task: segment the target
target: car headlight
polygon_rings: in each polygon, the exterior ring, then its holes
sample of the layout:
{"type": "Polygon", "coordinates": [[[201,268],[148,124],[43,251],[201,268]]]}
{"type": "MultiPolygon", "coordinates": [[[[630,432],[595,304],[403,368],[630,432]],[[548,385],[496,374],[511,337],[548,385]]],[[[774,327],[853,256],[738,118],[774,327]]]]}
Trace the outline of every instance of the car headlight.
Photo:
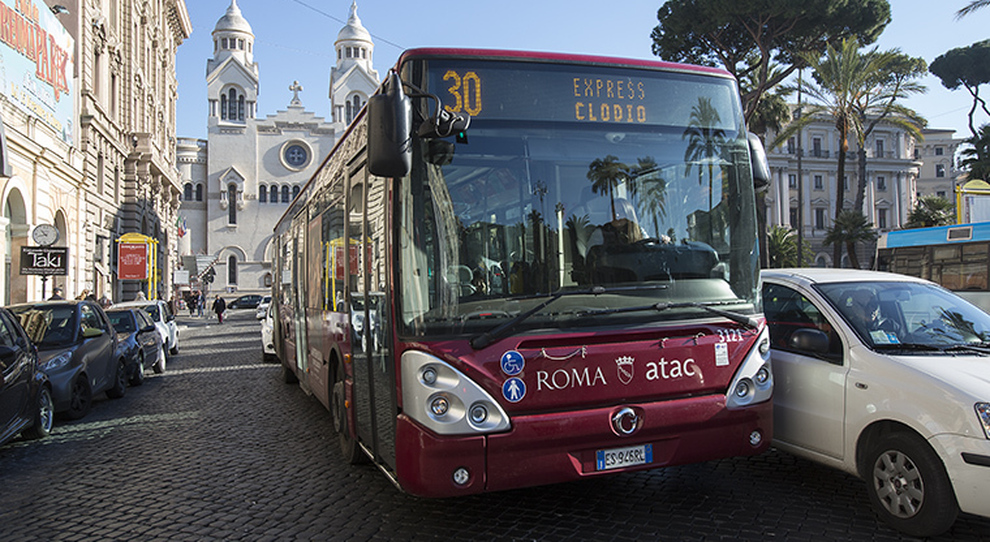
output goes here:
{"type": "Polygon", "coordinates": [[[72,352],[64,352],[47,361],[42,367],[42,370],[46,372],[60,369],[69,363],[72,357],[72,352]]]}
{"type": "Polygon", "coordinates": [[[728,389],[726,405],[729,409],[739,408],[767,401],[772,398],[773,384],[773,376],[770,358],[769,337],[768,328],[764,327],[756,341],[753,349],[747,354],[746,358],[740,366],[728,389]]]}
{"type": "Polygon", "coordinates": [[[974,404],[977,415],[985,434],[986,438],[990,439],[990,403],[984,402],[974,404]]]}
{"type": "Polygon", "coordinates": [[[449,364],[432,355],[418,351],[406,351],[401,358],[401,368],[403,411],[412,419],[436,433],[447,435],[487,433],[508,430],[511,426],[508,415],[488,392],[475,382],[449,364]]]}

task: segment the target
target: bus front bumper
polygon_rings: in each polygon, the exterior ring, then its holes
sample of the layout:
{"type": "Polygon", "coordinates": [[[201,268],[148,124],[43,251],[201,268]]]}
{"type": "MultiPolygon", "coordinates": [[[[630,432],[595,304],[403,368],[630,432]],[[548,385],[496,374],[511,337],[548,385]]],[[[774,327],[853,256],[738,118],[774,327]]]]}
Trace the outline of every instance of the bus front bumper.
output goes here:
{"type": "Polygon", "coordinates": [[[769,448],[772,437],[772,401],[734,410],[725,409],[725,395],[718,395],[566,412],[512,416],[512,428],[509,432],[477,436],[441,436],[423,428],[404,415],[397,419],[396,473],[400,484],[406,492],[427,497],[445,497],[564,482],[583,478],[762,453],[769,448]],[[650,462],[634,466],[598,471],[597,452],[631,447],[650,444],[652,457],[650,462]],[[641,416],[641,426],[629,436],[620,436],[612,429],[612,416],[626,406],[633,409],[641,416]]]}

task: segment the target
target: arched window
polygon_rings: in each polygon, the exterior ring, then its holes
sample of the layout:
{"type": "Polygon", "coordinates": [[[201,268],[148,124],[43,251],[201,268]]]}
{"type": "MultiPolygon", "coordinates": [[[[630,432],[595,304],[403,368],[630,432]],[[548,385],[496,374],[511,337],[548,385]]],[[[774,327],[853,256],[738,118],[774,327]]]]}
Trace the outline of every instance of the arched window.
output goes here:
{"type": "Polygon", "coordinates": [[[227,120],[227,98],[225,94],[221,94],[220,99],[220,112],[221,120],[227,120]]]}
{"type": "Polygon", "coordinates": [[[267,203],[267,198],[268,190],[266,186],[262,184],[259,186],[259,190],[258,195],[259,203],[267,203]]]}
{"type": "Polygon", "coordinates": [[[232,255],[228,257],[227,263],[227,267],[228,275],[227,281],[229,285],[237,285],[237,260],[236,256],[232,255]]]}
{"type": "Polygon", "coordinates": [[[193,186],[191,182],[187,182],[184,186],[183,200],[188,201],[192,201],[193,197],[193,186]]]}
{"type": "Polygon", "coordinates": [[[195,200],[199,202],[203,201],[203,184],[198,182],[195,188],[195,200]]]}
{"type": "Polygon", "coordinates": [[[238,103],[236,90],[232,87],[229,91],[228,104],[228,120],[237,120],[237,103],[238,103]]]}
{"type": "Polygon", "coordinates": [[[272,203],[278,203],[279,197],[279,191],[278,186],[272,185],[270,188],[270,194],[269,201],[272,203]]]}
{"type": "Polygon", "coordinates": [[[245,120],[245,99],[242,94],[238,99],[238,119],[242,121],[245,120]]]}
{"type": "Polygon", "coordinates": [[[300,186],[295,184],[292,188],[292,198],[295,199],[298,195],[300,191],[300,186]]]}
{"type": "Polygon", "coordinates": [[[291,201],[290,196],[290,186],[286,185],[282,187],[281,194],[282,198],[281,199],[282,203],[288,203],[291,201]]]}
{"type": "Polygon", "coordinates": [[[228,224],[237,224],[237,207],[236,203],[237,189],[236,185],[232,183],[227,187],[228,213],[228,224]]]}

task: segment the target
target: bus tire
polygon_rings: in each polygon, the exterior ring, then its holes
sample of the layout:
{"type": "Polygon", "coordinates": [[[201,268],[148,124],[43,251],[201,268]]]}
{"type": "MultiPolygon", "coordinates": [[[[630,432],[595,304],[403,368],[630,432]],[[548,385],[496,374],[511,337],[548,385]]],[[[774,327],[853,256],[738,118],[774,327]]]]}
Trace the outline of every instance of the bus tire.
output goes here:
{"type": "Polygon", "coordinates": [[[331,391],[331,413],[334,429],[338,435],[340,448],[342,456],[346,462],[352,465],[360,464],[366,462],[366,457],[355,439],[351,438],[347,421],[346,398],[346,392],[343,368],[335,362],[334,381],[331,391]]]}

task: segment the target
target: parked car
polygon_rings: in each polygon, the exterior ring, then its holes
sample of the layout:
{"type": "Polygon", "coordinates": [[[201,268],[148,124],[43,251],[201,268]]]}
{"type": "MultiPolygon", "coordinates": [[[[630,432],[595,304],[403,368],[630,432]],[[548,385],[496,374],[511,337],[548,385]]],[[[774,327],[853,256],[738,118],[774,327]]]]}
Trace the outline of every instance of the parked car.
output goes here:
{"type": "MultiPolygon", "coordinates": [[[[163,344],[166,346],[167,353],[173,355],[178,353],[178,327],[175,321],[175,317],[168,304],[160,300],[142,300],[119,303],[112,305],[110,309],[133,308],[138,308],[144,311],[150,318],[155,325],[161,335],[163,344]]],[[[164,371],[164,365],[160,368],[164,371]]]]}
{"type": "Polygon", "coordinates": [[[101,307],[95,302],[84,300],[62,300],[12,305],[8,308],[19,320],[30,339],[38,347],[40,367],[52,383],[52,396],[56,412],[65,412],[70,419],[83,418],[90,410],[94,396],[105,391],[110,398],[124,397],[127,385],[127,368],[125,360],[117,354],[117,335],[101,307]]]}
{"type": "Polygon", "coordinates": [[[872,505],[881,519],[899,530],[915,536],[933,536],[948,530],[960,511],[990,517],[990,339],[990,315],[936,284],[912,277],[865,271],[826,269],[797,269],[762,271],[764,308],[771,335],[771,352],[776,385],[774,392],[774,442],[779,448],[864,478],[872,505]]]}
{"type": "Polygon", "coordinates": [[[166,353],[160,334],[148,315],[143,310],[136,308],[127,309],[110,309],[106,311],[107,316],[118,335],[118,350],[127,362],[129,383],[133,386],[143,385],[145,369],[151,367],[157,374],[164,373],[166,361],[166,353]]]}
{"type": "Polygon", "coordinates": [[[262,297],[260,304],[258,304],[256,314],[256,319],[260,320],[265,318],[269,306],[271,302],[271,295],[266,295],[262,297]]]}
{"type": "Polygon", "coordinates": [[[264,318],[261,321],[261,338],[263,350],[263,361],[278,361],[274,343],[273,330],[273,308],[270,304],[266,309],[264,318]]]}
{"type": "Polygon", "coordinates": [[[48,435],[52,427],[54,415],[54,407],[51,393],[51,384],[45,374],[39,367],[37,350],[15,317],[5,309],[0,308],[0,368],[2,375],[0,382],[0,445],[20,434],[29,439],[41,438],[48,435]]]}
{"type": "Polygon", "coordinates": [[[252,295],[245,295],[237,297],[234,301],[227,303],[227,309],[256,309],[262,299],[261,295],[250,294],[252,295]]]}

